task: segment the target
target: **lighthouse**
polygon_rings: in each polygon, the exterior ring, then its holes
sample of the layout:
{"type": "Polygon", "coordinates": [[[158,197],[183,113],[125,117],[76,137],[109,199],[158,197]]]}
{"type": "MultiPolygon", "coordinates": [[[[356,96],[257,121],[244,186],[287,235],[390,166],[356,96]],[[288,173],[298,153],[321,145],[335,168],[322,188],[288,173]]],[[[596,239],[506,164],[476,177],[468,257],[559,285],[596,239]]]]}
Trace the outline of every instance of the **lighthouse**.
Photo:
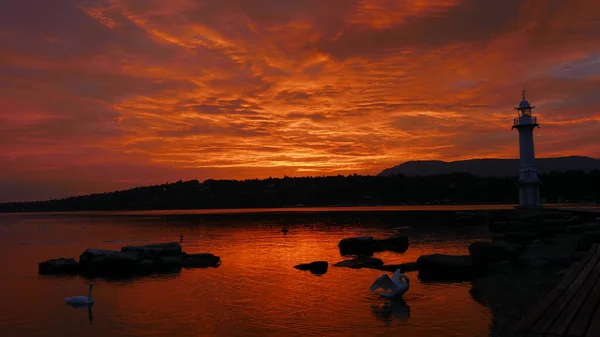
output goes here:
{"type": "Polygon", "coordinates": [[[538,176],[535,160],[533,133],[535,127],[539,127],[536,117],[532,116],[532,110],[536,107],[530,105],[525,96],[526,92],[525,89],[522,93],[522,99],[519,104],[519,106],[514,108],[519,113],[514,119],[512,129],[517,129],[519,133],[519,152],[520,152],[518,185],[519,191],[519,206],[528,208],[541,206],[539,188],[541,182],[538,176]]]}

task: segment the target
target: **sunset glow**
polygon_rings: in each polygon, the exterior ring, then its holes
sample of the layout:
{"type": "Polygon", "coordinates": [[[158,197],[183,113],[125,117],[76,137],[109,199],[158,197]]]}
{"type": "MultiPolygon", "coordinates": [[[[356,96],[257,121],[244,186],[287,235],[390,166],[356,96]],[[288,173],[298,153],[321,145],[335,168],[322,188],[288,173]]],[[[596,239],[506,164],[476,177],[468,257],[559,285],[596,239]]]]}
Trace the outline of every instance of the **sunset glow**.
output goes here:
{"type": "Polygon", "coordinates": [[[514,158],[518,157],[517,135],[511,128],[521,90],[525,88],[542,128],[535,132],[536,156],[586,155],[600,158],[600,0],[541,1],[537,0],[482,1],[478,0],[296,0],[164,0],[6,0],[0,6],[0,201],[41,199],[112,190],[182,179],[232,179],[341,174],[374,174],[405,161],[421,159],[514,158]]]}

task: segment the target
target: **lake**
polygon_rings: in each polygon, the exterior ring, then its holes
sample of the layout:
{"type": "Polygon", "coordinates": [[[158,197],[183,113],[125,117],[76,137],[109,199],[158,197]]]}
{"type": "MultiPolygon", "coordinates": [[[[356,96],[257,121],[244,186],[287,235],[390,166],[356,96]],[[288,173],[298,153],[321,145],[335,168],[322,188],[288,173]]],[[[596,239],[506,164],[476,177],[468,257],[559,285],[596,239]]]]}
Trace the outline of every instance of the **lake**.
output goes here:
{"type": "Polygon", "coordinates": [[[343,260],[336,245],[342,238],[361,235],[383,237],[399,231],[410,236],[410,248],[404,253],[382,252],[374,255],[389,264],[415,261],[420,255],[433,253],[468,254],[467,247],[471,241],[489,236],[486,226],[471,228],[452,228],[445,225],[448,212],[330,213],[247,214],[223,215],[208,214],[176,216],[177,210],[167,217],[153,212],[110,214],[0,214],[0,260],[2,299],[0,303],[0,336],[284,336],[446,336],[487,336],[491,318],[490,310],[472,298],[470,282],[454,283],[421,282],[415,272],[408,272],[412,286],[404,297],[404,303],[390,302],[369,291],[369,285],[384,272],[376,270],[333,267],[334,263],[343,260]],[[96,302],[91,310],[64,306],[64,296],[87,295],[88,278],[38,276],[37,262],[56,257],[77,257],[86,248],[118,249],[126,245],[178,241],[181,233],[184,237],[182,248],[189,253],[210,252],[221,257],[223,264],[217,268],[183,269],[180,273],[116,281],[94,279],[93,296],[96,302]],[[321,276],[294,269],[293,265],[324,259],[330,263],[328,272],[321,276]],[[280,231],[284,224],[290,229],[286,235],[280,231]]]}

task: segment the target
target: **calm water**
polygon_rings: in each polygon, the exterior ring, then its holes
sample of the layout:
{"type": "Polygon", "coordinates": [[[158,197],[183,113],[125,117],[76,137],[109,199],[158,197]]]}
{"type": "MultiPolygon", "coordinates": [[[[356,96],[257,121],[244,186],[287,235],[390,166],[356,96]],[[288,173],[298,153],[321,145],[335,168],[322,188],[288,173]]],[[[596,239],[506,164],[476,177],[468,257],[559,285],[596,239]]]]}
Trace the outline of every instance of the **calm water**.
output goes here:
{"type": "Polygon", "coordinates": [[[343,259],[336,246],[341,238],[358,235],[384,236],[395,232],[394,227],[411,226],[403,231],[410,236],[410,249],[402,254],[387,252],[375,254],[387,263],[412,262],[420,255],[432,253],[466,254],[469,241],[488,235],[484,228],[441,230],[444,217],[436,215],[419,216],[412,214],[388,216],[370,214],[337,216],[289,215],[284,219],[275,217],[215,216],[192,218],[166,218],[149,213],[129,216],[0,215],[0,287],[2,294],[0,305],[0,336],[323,336],[389,336],[395,334],[404,336],[487,336],[491,317],[489,310],[470,296],[471,283],[425,283],[419,281],[415,272],[407,273],[411,280],[411,288],[405,296],[405,304],[390,303],[367,289],[381,271],[330,267],[326,275],[318,276],[292,268],[295,264],[325,259],[332,264],[343,259]],[[87,295],[87,279],[79,277],[43,277],[37,275],[37,263],[46,259],[60,257],[77,257],[86,248],[118,249],[124,245],[176,241],[180,233],[184,235],[183,247],[188,253],[211,252],[221,257],[223,263],[219,268],[183,269],[181,273],[122,281],[94,280],[94,297],[96,302],[91,311],[64,306],[64,296],[87,295]],[[289,225],[289,233],[281,234],[282,223],[289,225]]]}

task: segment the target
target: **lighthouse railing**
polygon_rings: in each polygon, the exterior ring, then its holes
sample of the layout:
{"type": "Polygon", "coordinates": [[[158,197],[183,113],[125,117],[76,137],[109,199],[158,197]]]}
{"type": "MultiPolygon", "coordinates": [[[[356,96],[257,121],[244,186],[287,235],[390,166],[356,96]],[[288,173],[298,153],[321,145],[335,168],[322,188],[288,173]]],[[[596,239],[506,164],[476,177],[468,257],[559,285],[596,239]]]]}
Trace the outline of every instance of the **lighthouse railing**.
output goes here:
{"type": "Polygon", "coordinates": [[[537,117],[532,117],[528,118],[514,118],[514,125],[522,125],[537,124],[537,117]]]}

